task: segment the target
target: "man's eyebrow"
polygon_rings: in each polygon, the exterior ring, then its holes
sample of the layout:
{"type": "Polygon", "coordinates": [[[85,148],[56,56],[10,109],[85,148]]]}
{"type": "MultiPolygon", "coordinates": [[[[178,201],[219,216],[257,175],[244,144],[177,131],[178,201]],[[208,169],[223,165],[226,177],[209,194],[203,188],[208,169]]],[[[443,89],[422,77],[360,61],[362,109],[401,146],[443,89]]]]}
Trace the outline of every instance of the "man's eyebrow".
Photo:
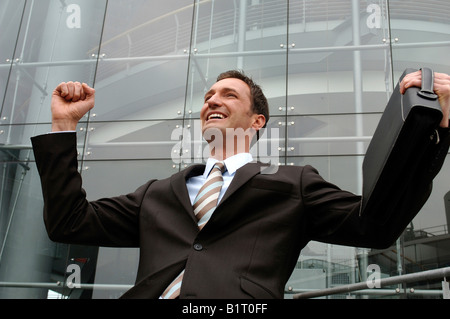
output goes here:
{"type": "Polygon", "coordinates": [[[228,87],[226,87],[222,89],[222,91],[227,92],[233,92],[239,94],[239,93],[236,89],[228,87]]]}
{"type": "MultiPolygon", "coordinates": [[[[239,94],[239,92],[235,89],[230,87],[226,87],[219,90],[222,91],[225,93],[229,92],[233,92],[237,94],[239,94]]],[[[212,94],[217,90],[211,89],[204,95],[205,99],[208,95],[212,94]]]]}

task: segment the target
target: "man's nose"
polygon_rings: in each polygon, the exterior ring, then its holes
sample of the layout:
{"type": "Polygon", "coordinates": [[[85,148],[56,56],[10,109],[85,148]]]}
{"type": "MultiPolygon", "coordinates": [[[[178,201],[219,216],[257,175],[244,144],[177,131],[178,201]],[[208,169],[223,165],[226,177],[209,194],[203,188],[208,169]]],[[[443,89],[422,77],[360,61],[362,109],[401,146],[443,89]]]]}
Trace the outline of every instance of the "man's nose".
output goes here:
{"type": "Polygon", "coordinates": [[[209,98],[207,102],[208,106],[208,107],[213,108],[211,107],[216,107],[220,106],[222,102],[221,101],[220,97],[216,94],[215,94],[209,98]]]}

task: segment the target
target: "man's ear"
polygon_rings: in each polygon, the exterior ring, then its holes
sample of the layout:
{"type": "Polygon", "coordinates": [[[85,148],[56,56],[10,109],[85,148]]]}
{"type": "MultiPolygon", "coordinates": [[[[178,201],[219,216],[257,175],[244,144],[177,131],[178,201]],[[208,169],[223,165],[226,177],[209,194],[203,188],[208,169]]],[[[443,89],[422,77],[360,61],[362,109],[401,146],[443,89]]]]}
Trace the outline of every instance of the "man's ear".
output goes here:
{"type": "Polygon", "coordinates": [[[254,122],[253,120],[252,128],[256,130],[257,131],[264,127],[266,123],[266,120],[264,115],[260,114],[254,114],[254,122]]]}

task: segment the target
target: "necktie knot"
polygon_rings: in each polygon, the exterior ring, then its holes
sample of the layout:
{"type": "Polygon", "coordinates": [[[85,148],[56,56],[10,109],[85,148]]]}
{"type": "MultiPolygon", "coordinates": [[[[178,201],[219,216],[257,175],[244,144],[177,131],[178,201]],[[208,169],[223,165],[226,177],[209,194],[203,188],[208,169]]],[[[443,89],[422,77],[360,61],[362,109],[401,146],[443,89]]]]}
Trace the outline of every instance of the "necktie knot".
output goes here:
{"type": "Polygon", "coordinates": [[[217,170],[221,172],[222,175],[226,170],[226,168],[224,162],[219,161],[214,164],[213,168],[210,173],[211,174],[213,170],[217,170]]]}

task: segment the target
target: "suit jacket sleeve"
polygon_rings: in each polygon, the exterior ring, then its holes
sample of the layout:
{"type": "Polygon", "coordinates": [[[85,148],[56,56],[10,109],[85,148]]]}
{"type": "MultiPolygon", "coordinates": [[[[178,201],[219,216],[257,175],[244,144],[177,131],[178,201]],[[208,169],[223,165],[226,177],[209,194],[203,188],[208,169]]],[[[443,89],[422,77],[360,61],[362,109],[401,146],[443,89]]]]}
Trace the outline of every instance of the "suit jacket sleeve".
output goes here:
{"type": "Polygon", "coordinates": [[[308,217],[308,227],[309,237],[313,240],[337,244],[361,247],[382,248],[388,247],[397,239],[423,206],[431,194],[433,180],[440,170],[445,160],[449,148],[450,140],[449,130],[440,128],[439,133],[441,138],[440,142],[428,151],[427,155],[419,166],[420,171],[411,171],[412,178],[411,182],[395,186],[402,189],[402,195],[396,202],[385,205],[387,211],[379,212],[388,218],[378,219],[376,214],[372,215],[360,214],[360,198],[342,191],[338,188],[322,179],[316,170],[312,168],[304,170],[302,181],[309,181],[301,186],[302,194],[308,217]]]}
{"type": "Polygon", "coordinates": [[[139,244],[138,225],[138,217],[141,203],[145,192],[151,182],[144,185],[131,194],[90,202],[86,200],[86,193],[82,187],[82,178],[78,171],[76,140],[76,133],[59,133],[38,136],[31,139],[38,171],[41,177],[41,183],[44,202],[44,222],[50,238],[55,241],[76,244],[107,246],[120,246],[135,247],[139,244]]]}

